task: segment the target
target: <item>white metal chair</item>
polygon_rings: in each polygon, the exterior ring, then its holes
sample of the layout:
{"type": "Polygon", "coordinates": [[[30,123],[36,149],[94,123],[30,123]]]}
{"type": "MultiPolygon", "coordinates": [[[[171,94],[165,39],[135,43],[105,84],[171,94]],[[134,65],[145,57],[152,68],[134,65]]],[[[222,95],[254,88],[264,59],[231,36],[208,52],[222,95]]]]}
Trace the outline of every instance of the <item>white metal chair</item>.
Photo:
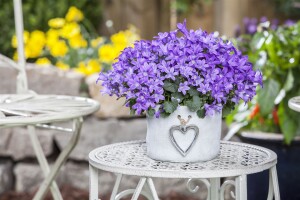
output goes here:
{"type": "Polygon", "coordinates": [[[54,180],[65,161],[77,143],[79,138],[83,120],[83,116],[91,114],[99,109],[99,103],[93,100],[87,98],[53,95],[39,95],[28,89],[27,78],[25,70],[25,64],[26,62],[24,52],[22,5],[21,0],[14,0],[14,6],[15,22],[18,45],[18,63],[0,54],[0,61],[14,68],[18,71],[17,80],[17,94],[12,94],[0,95],[0,128],[5,128],[19,126],[26,126],[38,161],[45,176],[45,179],[39,189],[34,198],[34,200],[40,200],[44,198],[49,188],[55,200],[63,200],[57,184],[54,180]],[[73,134],[69,142],[60,154],[54,164],[52,170],[50,168],[35,131],[35,127],[54,129],[73,134]],[[52,122],[66,121],[68,120],[72,120],[73,124],[72,128],[63,128],[51,125],[52,122]]]}

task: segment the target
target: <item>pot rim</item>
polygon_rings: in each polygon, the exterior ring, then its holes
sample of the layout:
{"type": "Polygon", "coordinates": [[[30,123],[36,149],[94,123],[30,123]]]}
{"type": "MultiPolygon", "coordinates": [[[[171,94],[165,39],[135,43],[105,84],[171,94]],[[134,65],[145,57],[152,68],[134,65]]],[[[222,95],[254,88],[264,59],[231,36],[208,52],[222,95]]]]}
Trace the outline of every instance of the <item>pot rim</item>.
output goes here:
{"type": "MultiPolygon", "coordinates": [[[[273,133],[258,131],[242,131],[240,135],[245,138],[254,139],[268,140],[279,141],[283,141],[284,139],[284,137],[282,133],[273,133]]],[[[300,141],[300,136],[296,136],[293,140],[294,141],[300,141]]]]}

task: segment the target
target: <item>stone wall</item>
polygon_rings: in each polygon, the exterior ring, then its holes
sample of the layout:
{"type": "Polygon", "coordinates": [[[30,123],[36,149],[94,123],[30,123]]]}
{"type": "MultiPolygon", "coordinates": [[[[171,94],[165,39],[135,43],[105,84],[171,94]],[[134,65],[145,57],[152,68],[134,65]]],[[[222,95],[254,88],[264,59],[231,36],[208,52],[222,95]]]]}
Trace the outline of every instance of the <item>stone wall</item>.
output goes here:
{"type": "MultiPolygon", "coordinates": [[[[89,185],[88,158],[88,153],[93,149],[100,146],[124,141],[145,139],[146,129],[146,119],[143,117],[138,118],[129,116],[124,110],[115,110],[113,115],[106,110],[112,110],[115,105],[115,99],[105,100],[98,94],[99,86],[95,86],[95,76],[91,76],[85,80],[89,85],[91,96],[99,100],[102,104],[102,109],[107,111],[89,116],[85,118],[80,138],[78,144],[71,154],[67,162],[60,172],[56,182],[60,185],[70,185],[82,189],[88,190],[89,185]]],[[[0,197],[3,192],[10,190],[31,192],[37,189],[43,179],[43,175],[39,166],[35,158],[35,154],[31,145],[29,136],[25,128],[19,127],[18,128],[0,129],[0,197]]],[[[83,77],[72,72],[63,72],[55,68],[39,68],[30,65],[27,69],[32,71],[28,74],[30,85],[39,93],[50,93],[74,95],[80,95],[80,86],[84,79],[83,77]]],[[[41,143],[43,150],[51,166],[72,135],[54,130],[37,129],[36,133],[41,143]]],[[[159,195],[167,195],[173,190],[188,195],[192,195],[185,187],[185,180],[173,179],[154,179],[159,195]]],[[[0,83],[0,93],[14,92],[14,80],[11,76],[14,72],[7,68],[0,68],[0,75],[11,73],[10,76],[2,76],[0,83]]],[[[99,191],[103,194],[109,193],[112,189],[115,177],[112,173],[101,172],[100,175],[100,186],[99,191]]],[[[121,188],[135,188],[138,180],[137,177],[125,177],[121,188]]],[[[205,186],[200,184],[201,192],[194,194],[200,199],[205,199],[206,195],[205,186]]],[[[63,127],[70,127],[70,122],[56,124],[63,127]]]]}

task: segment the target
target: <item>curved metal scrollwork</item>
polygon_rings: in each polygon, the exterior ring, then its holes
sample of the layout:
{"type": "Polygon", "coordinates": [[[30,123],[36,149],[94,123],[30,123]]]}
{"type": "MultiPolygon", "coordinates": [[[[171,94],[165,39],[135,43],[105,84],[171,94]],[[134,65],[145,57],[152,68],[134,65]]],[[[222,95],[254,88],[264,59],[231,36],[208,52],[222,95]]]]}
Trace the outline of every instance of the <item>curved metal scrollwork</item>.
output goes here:
{"type": "MultiPolygon", "coordinates": [[[[228,181],[225,181],[222,185],[220,189],[220,199],[223,200],[224,200],[224,197],[225,189],[227,186],[231,186],[230,185],[235,187],[235,181],[231,180],[226,180],[228,181]]],[[[233,191],[230,191],[230,194],[232,198],[236,199],[235,195],[233,191]]]]}
{"type": "Polygon", "coordinates": [[[207,198],[205,199],[209,200],[210,198],[210,189],[211,185],[209,181],[206,179],[189,179],[186,184],[187,188],[191,193],[195,193],[199,190],[199,186],[192,183],[194,181],[201,181],[207,188],[207,198]]]}
{"type": "MultiPolygon", "coordinates": [[[[135,191],[135,189],[127,189],[129,190],[125,190],[116,195],[115,200],[119,200],[124,197],[131,195],[133,195],[135,191]]],[[[153,199],[151,195],[150,193],[149,195],[149,193],[145,191],[141,191],[140,195],[141,195],[148,199],[148,200],[152,200],[153,199]]]]}

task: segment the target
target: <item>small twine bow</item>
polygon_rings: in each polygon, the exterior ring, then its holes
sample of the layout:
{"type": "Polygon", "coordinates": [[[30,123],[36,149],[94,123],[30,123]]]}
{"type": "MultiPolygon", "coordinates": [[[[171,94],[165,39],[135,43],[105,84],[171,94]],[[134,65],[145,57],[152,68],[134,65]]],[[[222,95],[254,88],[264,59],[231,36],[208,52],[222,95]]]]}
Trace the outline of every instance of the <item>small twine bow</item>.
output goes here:
{"type": "Polygon", "coordinates": [[[185,119],[181,118],[181,115],[179,115],[176,117],[180,120],[180,124],[184,126],[188,124],[188,123],[192,117],[191,115],[188,116],[188,120],[183,120],[185,119]]]}

